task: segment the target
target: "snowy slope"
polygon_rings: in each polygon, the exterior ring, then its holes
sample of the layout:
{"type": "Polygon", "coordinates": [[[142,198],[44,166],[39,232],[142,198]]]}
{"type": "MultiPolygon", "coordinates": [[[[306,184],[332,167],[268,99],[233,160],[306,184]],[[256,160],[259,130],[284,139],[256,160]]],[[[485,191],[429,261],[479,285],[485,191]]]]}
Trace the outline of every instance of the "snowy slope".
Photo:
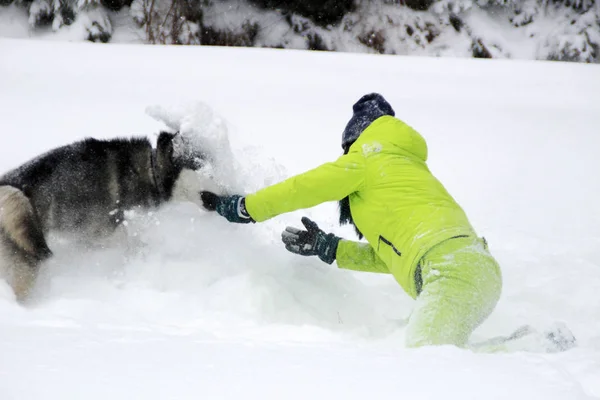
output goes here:
{"type": "Polygon", "coordinates": [[[430,167],[467,211],[478,232],[486,237],[503,268],[505,285],[501,301],[491,318],[474,334],[474,341],[509,333],[524,323],[543,330],[555,321],[564,321],[578,338],[578,348],[559,354],[545,354],[536,350],[483,355],[450,347],[409,350],[403,347],[404,325],[413,304],[391,277],[341,271],[314,260],[288,254],[278,240],[286,224],[298,224],[301,215],[311,216],[325,229],[352,238],[351,229],[337,227],[335,204],[327,204],[251,226],[234,226],[189,204],[174,205],[148,215],[130,215],[130,228],[143,245],[133,252],[119,244],[106,249],[75,249],[57,237],[51,242],[56,255],[45,267],[31,306],[20,307],[0,281],[0,399],[39,399],[335,398],[578,399],[600,398],[600,238],[599,171],[600,69],[594,65],[530,62],[437,59],[272,50],[77,44],[1,39],[0,48],[1,172],[5,171],[50,148],[87,136],[108,137],[138,134],[153,137],[164,126],[145,113],[148,106],[161,106],[194,122],[205,120],[208,132],[228,139],[232,152],[226,184],[249,192],[338,156],[341,131],[350,115],[352,103],[365,92],[380,91],[391,101],[398,115],[425,135],[430,147],[430,167]]]}

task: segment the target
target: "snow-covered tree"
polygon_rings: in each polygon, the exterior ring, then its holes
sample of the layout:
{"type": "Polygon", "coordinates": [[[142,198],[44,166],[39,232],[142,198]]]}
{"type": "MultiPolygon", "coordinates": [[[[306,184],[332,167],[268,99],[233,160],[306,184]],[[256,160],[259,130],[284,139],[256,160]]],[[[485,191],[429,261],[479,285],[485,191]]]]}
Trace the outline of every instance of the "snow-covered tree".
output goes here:
{"type": "Polygon", "coordinates": [[[104,7],[99,0],[33,0],[32,2],[24,1],[24,5],[28,7],[29,11],[29,24],[34,28],[47,25],[51,25],[52,29],[56,31],[64,26],[69,26],[75,23],[79,24],[86,35],[85,39],[92,41],[108,42],[112,33],[112,26],[110,20],[104,7]]]}

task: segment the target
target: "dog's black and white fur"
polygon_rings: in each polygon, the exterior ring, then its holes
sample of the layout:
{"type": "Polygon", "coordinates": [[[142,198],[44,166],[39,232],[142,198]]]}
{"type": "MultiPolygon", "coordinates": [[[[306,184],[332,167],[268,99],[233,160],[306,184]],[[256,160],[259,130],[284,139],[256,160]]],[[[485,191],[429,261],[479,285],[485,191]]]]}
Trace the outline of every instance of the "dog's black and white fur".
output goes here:
{"type": "Polygon", "coordinates": [[[183,171],[199,169],[206,158],[201,149],[191,149],[181,135],[161,132],[154,150],[148,138],[137,138],[104,140],[88,139],[51,150],[0,177],[0,265],[0,279],[5,278],[12,287],[18,300],[24,300],[30,291],[37,275],[40,263],[53,255],[46,241],[48,231],[75,233],[81,237],[92,239],[106,236],[114,231],[123,220],[125,211],[138,207],[154,208],[172,199],[174,190],[183,171]]]}

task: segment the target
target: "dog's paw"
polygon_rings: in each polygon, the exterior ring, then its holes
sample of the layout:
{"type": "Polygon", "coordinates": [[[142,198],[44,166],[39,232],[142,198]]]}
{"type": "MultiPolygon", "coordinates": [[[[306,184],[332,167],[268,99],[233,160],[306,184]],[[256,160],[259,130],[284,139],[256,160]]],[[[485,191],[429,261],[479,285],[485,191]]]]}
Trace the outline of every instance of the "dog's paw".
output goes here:
{"type": "Polygon", "coordinates": [[[204,208],[209,211],[215,211],[220,199],[220,197],[216,194],[212,192],[206,191],[201,191],[199,194],[204,208]]]}

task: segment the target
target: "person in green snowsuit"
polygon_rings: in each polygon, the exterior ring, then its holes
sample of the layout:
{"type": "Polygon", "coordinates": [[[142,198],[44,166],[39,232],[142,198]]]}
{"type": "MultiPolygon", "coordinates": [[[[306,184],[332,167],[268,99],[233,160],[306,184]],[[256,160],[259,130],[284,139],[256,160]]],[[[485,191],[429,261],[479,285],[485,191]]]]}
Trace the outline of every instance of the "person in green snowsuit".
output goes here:
{"type": "Polygon", "coordinates": [[[416,299],[416,305],[409,319],[406,334],[406,345],[410,347],[451,344],[464,347],[473,330],[489,316],[500,297],[502,282],[500,268],[490,253],[484,239],[478,237],[463,210],[430,171],[427,165],[427,145],[422,136],[410,126],[396,117],[392,107],[380,94],[372,93],[362,97],[353,107],[353,114],[344,131],[342,139],[344,154],[336,160],[248,195],[219,196],[210,192],[200,193],[205,208],[216,211],[230,221],[240,223],[261,222],[283,213],[311,207],[329,201],[340,201],[340,222],[353,223],[360,238],[364,237],[368,243],[346,240],[324,232],[311,219],[301,218],[305,230],[289,227],[281,234],[288,251],[303,255],[315,255],[330,265],[335,260],[339,268],[361,271],[391,274],[408,295],[416,299]]]}

